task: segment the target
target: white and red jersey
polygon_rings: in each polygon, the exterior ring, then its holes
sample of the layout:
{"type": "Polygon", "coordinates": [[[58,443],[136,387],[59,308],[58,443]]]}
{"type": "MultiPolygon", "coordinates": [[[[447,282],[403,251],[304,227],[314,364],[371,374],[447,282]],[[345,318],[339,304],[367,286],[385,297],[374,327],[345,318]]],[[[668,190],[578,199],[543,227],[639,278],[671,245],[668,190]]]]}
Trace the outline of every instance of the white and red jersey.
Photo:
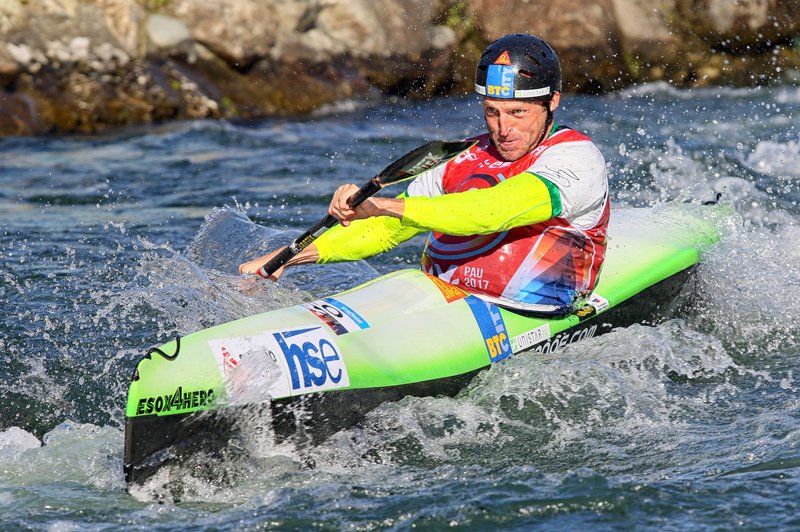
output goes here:
{"type": "Polygon", "coordinates": [[[569,128],[556,128],[545,141],[517,161],[510,162],[502,159],[486,134],[479,136],[475,146],[447,163],[421,175],[411,183],[406,194],[410,196],[433,196],[489,187],[524,172],[532,173],[557,187],[561,203],[560,213],[546,221],[491,234],[460,236],[431,232],[422,256],[422,268],[427,272],[501,305],[533,311],[558,313],[568,310],[576,299],[588,294],[595,286],[606,248],[606,233],[609,217],[608,182],[604,157],[589,138],[569,128]]]}

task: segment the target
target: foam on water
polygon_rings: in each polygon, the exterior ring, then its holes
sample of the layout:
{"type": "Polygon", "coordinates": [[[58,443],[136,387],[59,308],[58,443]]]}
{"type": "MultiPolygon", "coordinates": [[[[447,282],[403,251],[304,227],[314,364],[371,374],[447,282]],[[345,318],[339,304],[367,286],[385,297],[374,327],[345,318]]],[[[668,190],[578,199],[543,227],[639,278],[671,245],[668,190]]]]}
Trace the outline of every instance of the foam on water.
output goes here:
{"type": "Polygon", "coordinates": [[[786,224],[775,229],[746,224],[731,230],[715,252],[704,260],[700,282],[702,310],[696,319],[703,325],[711,327],[715,335],[735,344],[749,356],[770,357],[790,352],[800,344],[800,335],[792,316],[800,316],[800,265],[800,252],[796,244],[800,238],[800,226],[786,224]]]}
{"type": "Polygon", "coordinates": [[[740,371],[716,339],[687,330],[682,322],[671,322],[657,328],[634,326],[566,349],[553,358],[520,354],[480,375],[473,384],[456,398],[409,398],[397,403],[386,404],[369,416],[365,426],[338,434],[328,445],[325,455],[336,457],[336,461],[359,466],[369,462],[435,466],[443,464],[526,465],[544,470],[561,471],[575,461],[607,474],[663,468],[664,454],[654,463],[647,462],[637,451],[655,444],[668,445],[662,438],[681,440],[678,422],[687,421],[704,409],[709,392],[724,394],[729,372],[740,371]],[[703,396],[684,395],[679,383],[699,380],[715,382],[715,391],[703,390],[703,396]],[[607,453],[628,455],[626,460],[607,462],[607,453]]]}
{"type": "Polygon", "coordinates": [[[752,99],[760,93],[768,91],[763,87],[747,87],[743,88],[723,87],[710,87],[690,89],[681,89],[677,88],[665,81],[656,81],[633,86],[619,91],[618,96],[624,98],[628,98],[658,96],[667,96],[671,98],[685,100],[694,100],[700,98],[708,97],[720,99],[725,98],[726,100],[734,98],[752,99]]]}
{"type": "Polygon", "coordinates": [[[797,185],[796,180],[800,175],[800,141],[779,142],[767,141],[759,141],[753,151],[746,156],[742,162],[750,169],[773,177],[789,187],[782,192],[792,192],[797,185]]]}

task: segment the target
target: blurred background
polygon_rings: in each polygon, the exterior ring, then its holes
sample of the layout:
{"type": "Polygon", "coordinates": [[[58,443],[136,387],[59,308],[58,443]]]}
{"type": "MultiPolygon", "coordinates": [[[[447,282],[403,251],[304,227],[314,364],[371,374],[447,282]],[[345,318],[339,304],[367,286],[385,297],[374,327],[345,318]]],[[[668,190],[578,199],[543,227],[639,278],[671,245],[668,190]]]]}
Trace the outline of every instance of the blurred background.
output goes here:
{"type": "Polygon", "coordinates": [[[248,119],[308,113],[345,99],[378,100],[386,96],[425,98],[433,95],[462,94],[471,90],[475,61],[485,45],[506,33],[531,32],[550,42],[561,56],[567,92],[601,94],[644,82],[663,81],[684,88],[719,85],[752,86],[795,81],[800,75],[800,11],[796,1],[750,0],[214,0],[0,0],[0,134],[29,134],[100,131],[110,127],[191,118],[248,119]]]}

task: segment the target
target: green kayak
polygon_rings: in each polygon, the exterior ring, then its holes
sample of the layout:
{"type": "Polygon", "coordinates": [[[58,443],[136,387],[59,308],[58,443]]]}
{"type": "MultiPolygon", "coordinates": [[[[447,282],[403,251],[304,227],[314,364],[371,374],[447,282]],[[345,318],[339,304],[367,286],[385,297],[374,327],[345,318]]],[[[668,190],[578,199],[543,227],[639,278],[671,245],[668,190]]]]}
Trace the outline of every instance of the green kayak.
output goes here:
{"type": "Polygon", "coordinates": [[[128,392],[125,434],[125,480],[138,483],[156,471],[164,462],[228,440],[239,408],[266,410],[274,437],[279,440],[300,436],[313,444],[341,429],[354,425],[379,404],[409,395],[457,394],[479,371],[520,352],[551,356],[569,345],[633,323],[654,323],[678,310],[692,290],[686,286],[703,253],[718,240],[718,226],[726,211],[725,207],[685,204],[654,208],[633,208],[614,211],[609,228],[607,256],[596,289],[574,313],[558,318],[522,314],[495,305],[419,270],[403,270],[385,275],[351,290],[294,306],[240,319],[193,333],[153,349],[138,363],[128,392]]]}

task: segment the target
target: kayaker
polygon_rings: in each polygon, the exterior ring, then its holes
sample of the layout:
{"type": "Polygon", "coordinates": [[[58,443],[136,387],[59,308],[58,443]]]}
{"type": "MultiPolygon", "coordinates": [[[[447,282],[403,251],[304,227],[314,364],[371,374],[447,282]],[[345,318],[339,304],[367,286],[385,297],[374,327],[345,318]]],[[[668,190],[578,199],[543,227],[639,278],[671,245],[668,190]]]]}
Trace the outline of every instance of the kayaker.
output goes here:
{"type": "MultiPolygon", "coordinates": [[[[553,113],[560,104],[562,81],[559,59],[550,45],[535,36],[517,33],[500,38],[485,49],[477,67],[475,89],[481,96],[487,132],[477,137],[477,145],[450,161],[418,176],[398,198],[372,197],[353,211],[346,202],[358,188],[354,183],[337,188],[328,211],[342,222],[286,264],[323,263],[363,259],[388,250],[418,234],[429,232],[421,262],[422,270],[505,307],[548,314],[565,314],[595,286],[605,253],[609,206],[607,173],[603,155],[587,136],[556,123],[553,113]]],[[[240,273],[256,273],[278,250],[240,265],[240,273]]],[[[283,271],[279,270],[271,278],[276,281],[283,271]]]]}

